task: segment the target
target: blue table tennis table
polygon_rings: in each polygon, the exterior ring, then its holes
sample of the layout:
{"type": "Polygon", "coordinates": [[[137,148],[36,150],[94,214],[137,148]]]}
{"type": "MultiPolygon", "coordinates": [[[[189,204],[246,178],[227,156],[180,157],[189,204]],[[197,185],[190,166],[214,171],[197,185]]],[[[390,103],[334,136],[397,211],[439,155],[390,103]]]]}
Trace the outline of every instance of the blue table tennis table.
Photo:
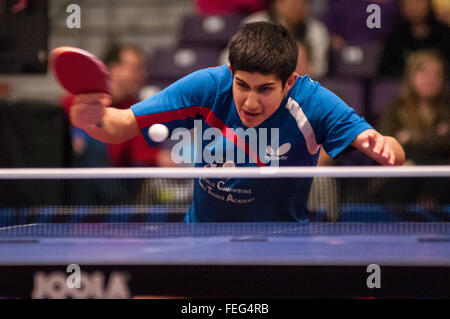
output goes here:
{"type": "Polygon", "coordinates": [[[173,223],[99,223],[35,224],[0,227],[0,297],[15,298],[29,298],[76,297],[79,292],[61,287],[64,278],[70,275],[66,268],[71,264],[79,265],[92,289],[84,292],[83,297],[134,297],[151,296],[205,298],[356,298],[368,297],[387,298],[450,298],[450,223],[427,223],[404,222],[397,223],[355,222],[318,223],[201,223],[195,224],[173,223]],[[381,287],[369,287],[367,283],[370,272],[368,265],[379,265],[381,287]]]}

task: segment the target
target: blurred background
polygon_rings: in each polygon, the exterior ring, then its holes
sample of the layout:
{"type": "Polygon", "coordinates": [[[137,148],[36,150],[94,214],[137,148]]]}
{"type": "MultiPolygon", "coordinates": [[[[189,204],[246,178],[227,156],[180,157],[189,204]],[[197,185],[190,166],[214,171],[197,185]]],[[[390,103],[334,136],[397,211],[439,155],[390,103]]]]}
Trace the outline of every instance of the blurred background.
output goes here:
{"type": "MultiPolygon", "coordinates": [[[[408,164],[448,164],[450,159],[448,80],[450,1],[446,0],[172,0],[105,0],[101,1],[21,0],[0,0],[0,79],[1,167],[106,166],[172,166],[164,145],[144,154],[138,151],[144,139],[115,147],[91,140],[85,133],[70,126],[66,117],[72,102],[47,70],[47,56],[53,48],[65,45],[79,47],[101,57],[110,69],[115,89],[115,107],[125,108],[142,99],[147,98],[188,73],[201,68],[227,63],[227,43],[242,23],[257,21],[273,21],[285,25],[297,38],[299,47],[298,74],[308,75],[333,91],[383,133],[397,137],[407,150],[408,164]],[[76,4],[80,10],[80,28],[70,28],[67,23],[73,20],[75,11],[68,10],[70,4],[76,4]]],[[[360,154],[348,153],[337,161],[322,157],[321,165],[370,165],[374,163],[360,154]]]]}

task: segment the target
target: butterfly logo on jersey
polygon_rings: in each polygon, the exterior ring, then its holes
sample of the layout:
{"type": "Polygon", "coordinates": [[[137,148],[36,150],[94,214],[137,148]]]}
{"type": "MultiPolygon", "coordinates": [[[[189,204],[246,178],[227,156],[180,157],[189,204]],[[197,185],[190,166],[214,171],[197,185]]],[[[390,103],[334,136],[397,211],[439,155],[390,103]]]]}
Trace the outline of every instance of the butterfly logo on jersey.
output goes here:
{"type": "Polygon", "coordinates": [[[266,151],[267,155],[265,156],[265,160],[269,160],[273,161],[273,160],[277,161],[282,160],[286,160],[288,157],[284,155],[291,149],[291,145],[290,143],[286,143],[282,145],[277,149],[273,149],[271,145],[267,146],[266,151]]]}

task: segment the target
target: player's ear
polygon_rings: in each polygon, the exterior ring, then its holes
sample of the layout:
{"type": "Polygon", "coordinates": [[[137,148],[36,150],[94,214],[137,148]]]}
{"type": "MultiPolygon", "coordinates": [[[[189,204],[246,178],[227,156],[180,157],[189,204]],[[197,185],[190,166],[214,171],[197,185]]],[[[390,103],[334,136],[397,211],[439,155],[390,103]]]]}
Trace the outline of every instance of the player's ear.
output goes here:
{"type": "Polygon", "coordinates": [[[298,75],[296,72],[293,72],[289,78],[287,80],[285,85],[286,91],[286,92],[290,90],[295,83],[296,80],[298,75]]]}

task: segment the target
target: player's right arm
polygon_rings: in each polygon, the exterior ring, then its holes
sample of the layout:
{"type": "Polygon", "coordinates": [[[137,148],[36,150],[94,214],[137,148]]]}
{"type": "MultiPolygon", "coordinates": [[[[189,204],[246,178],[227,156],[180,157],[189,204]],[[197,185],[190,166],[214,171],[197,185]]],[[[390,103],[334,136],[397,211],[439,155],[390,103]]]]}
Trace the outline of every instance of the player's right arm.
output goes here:
{"type": "Polygon", "coordinates": [[[90,94],[84,94],[75,96],[74,103],[71,108],[69,114],[72,124],[84,130],[92,137],[103,142],[116,144],[124,142],[138,135],[140,131],[134,114],[131,109],[118,109],[110,107],[111,103],[111,98],[108,94],[100,93],[94,93],[90,94]]]}
{"type": "MultiPolygon", "coordinates": [[[[156,123],[161,123],[167,126],[170,132],[179,127],[191,129],[195,119],[205,119],[209,113],[217,93],[216,79],[210,73],[211,69],[204,69],[195,72],[181,79],[152,97],[140,102],[125,110],[109,107],[111,103],[111,96],[101,93],[79,95],[75,97],[74,103],[69,113],[72,124],[84,130],[92,137],[106,143],[121,143],[136,136],[141,132],[147,132],[148,127],[156,123]]],[[[229,69],[225,66],[221,66],[215,71],[229,76],[229,69]]],[[[143,135],[152,147],[155,143],[149,138],[147,133],[143,135]]]]}

